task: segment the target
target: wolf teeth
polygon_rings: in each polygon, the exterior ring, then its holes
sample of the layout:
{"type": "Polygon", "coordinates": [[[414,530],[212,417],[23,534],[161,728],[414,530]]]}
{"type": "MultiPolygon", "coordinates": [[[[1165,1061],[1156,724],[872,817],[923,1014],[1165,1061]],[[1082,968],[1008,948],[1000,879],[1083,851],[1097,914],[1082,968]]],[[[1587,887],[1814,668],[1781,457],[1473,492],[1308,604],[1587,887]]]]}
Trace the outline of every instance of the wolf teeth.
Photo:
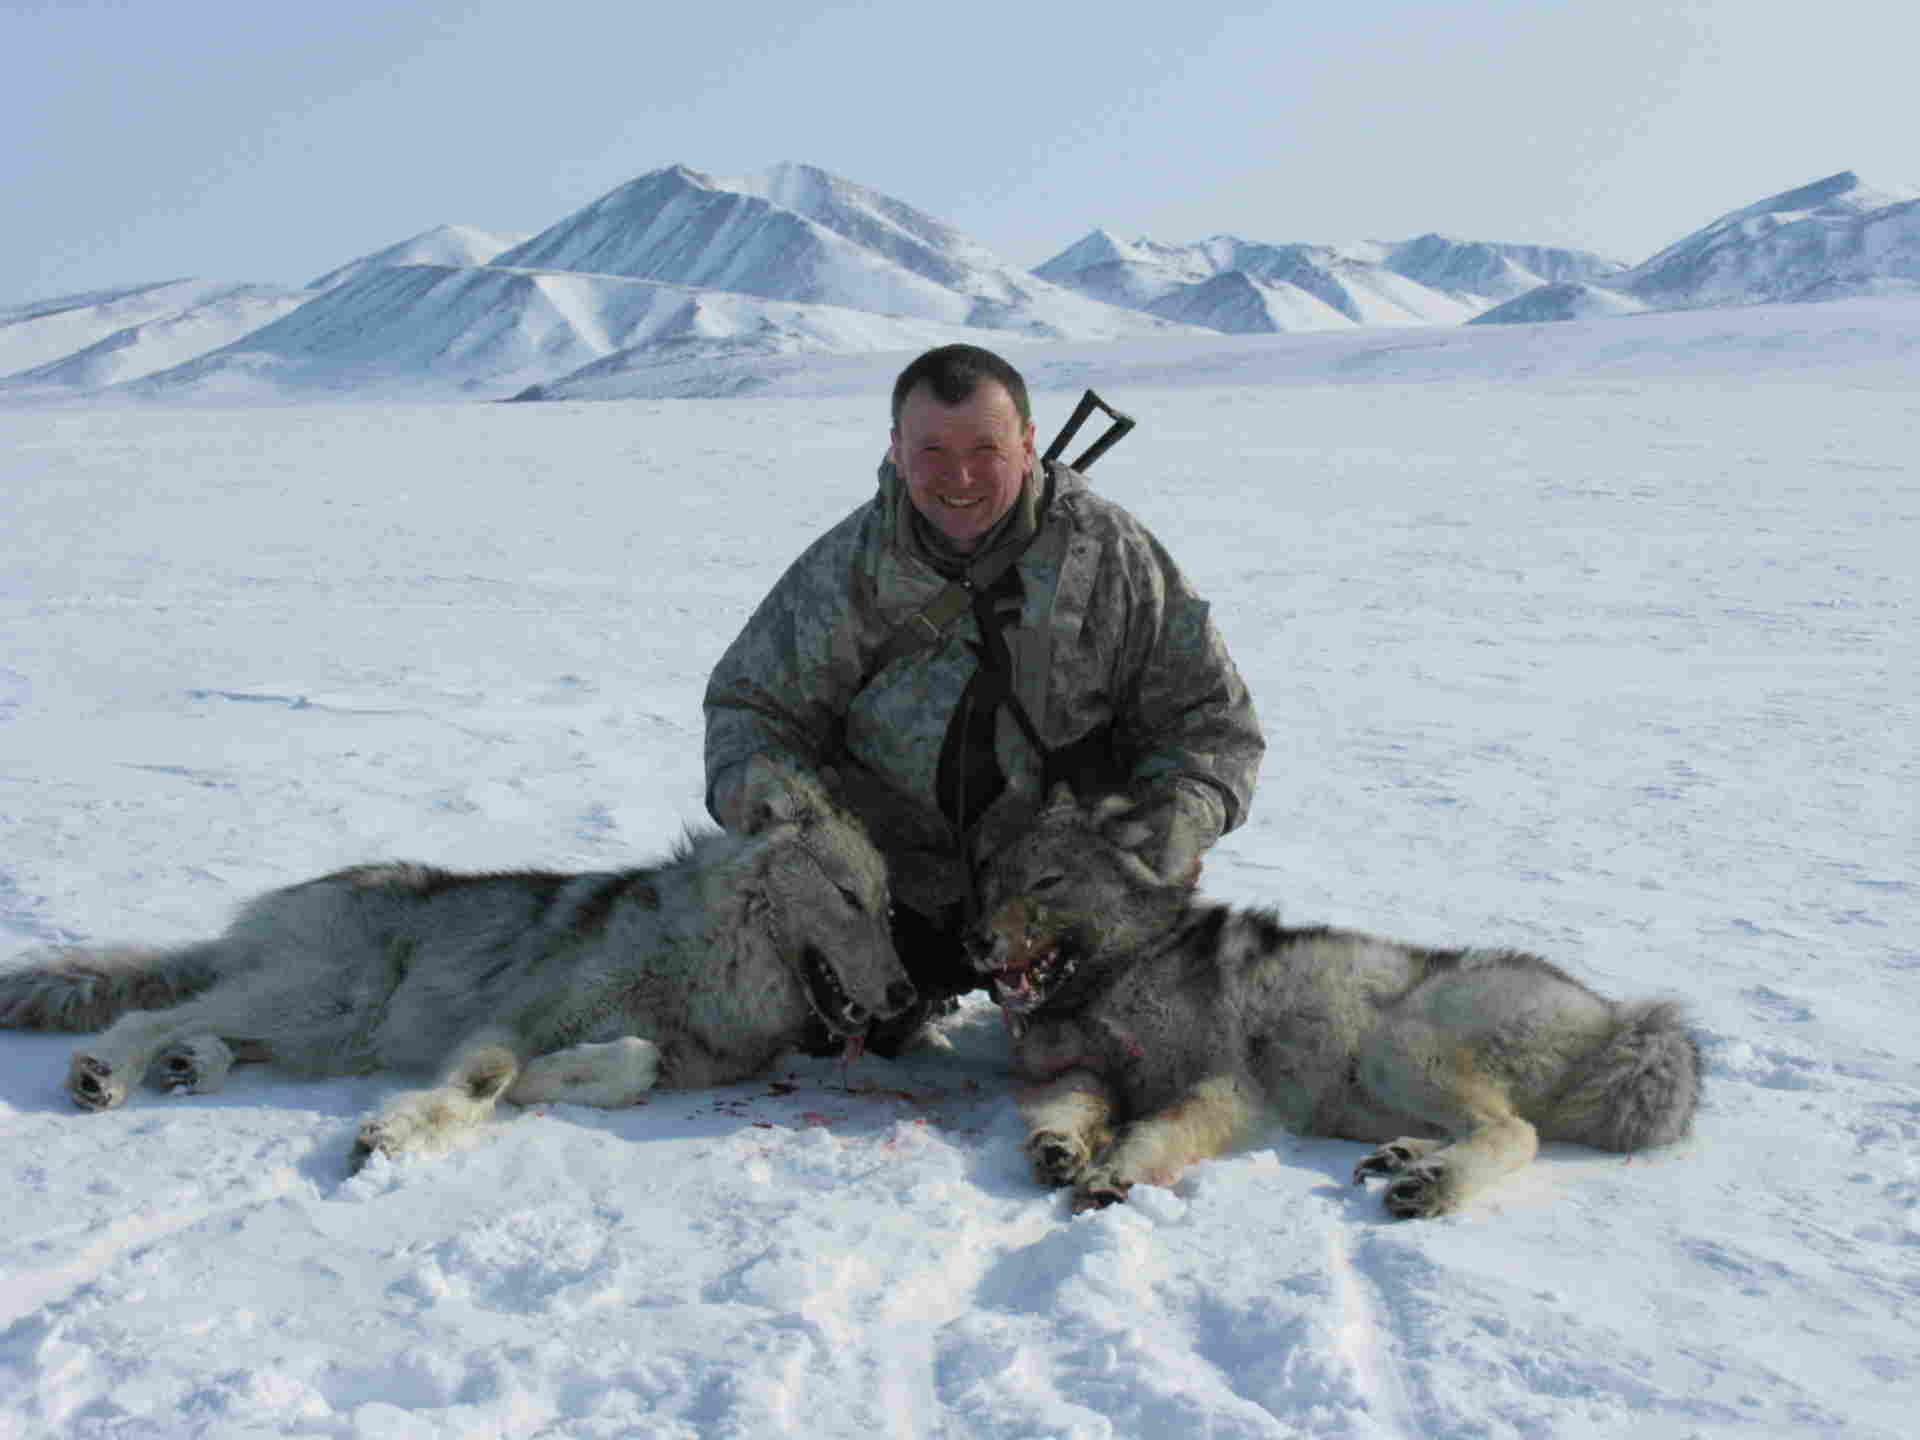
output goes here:
{"type": "Polygon", "coordinates": [[[803,953],[801,962],[803,985],[808,994],[809,1001],[824,1018],[833,1017],[849,1024],[858,1023],[867,1013],[864,1007],[855,1002],[831,966],[820,952],[810,947],[803,953]]]}

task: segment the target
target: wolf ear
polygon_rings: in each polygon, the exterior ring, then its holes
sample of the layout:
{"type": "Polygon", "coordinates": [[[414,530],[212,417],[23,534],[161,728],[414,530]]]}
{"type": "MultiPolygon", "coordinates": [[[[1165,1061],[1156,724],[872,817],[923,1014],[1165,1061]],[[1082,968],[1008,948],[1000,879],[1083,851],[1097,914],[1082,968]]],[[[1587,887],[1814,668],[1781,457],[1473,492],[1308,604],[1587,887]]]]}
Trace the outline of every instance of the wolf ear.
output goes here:
{"type": "Polygon", "coordinates": [[[752,836],[780,823],[806,824],[818,818],[824,799],[816,783],[802,774],[775,760],[758,753],[749,759],[743,787],[743,805],[746,833],[752,836]]]}

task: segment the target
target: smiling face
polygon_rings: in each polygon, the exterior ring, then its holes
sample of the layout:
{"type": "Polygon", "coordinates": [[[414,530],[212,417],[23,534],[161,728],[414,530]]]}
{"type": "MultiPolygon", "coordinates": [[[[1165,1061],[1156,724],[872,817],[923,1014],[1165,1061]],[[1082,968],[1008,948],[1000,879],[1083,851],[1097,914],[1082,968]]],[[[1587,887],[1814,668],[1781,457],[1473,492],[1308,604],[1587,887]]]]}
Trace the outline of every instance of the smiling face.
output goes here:
{"type": "Polygon", "coordinates": [[[1035,461],[1034,424],[1022,420],[1012,398],[998,381],[982,379],[966,399],[953,406],[943,404],[925,381],[906,395],[893,431],[890,457],[904,477],[913,507],[958,551],[969,554],[1013,506],[1035,461]]]}

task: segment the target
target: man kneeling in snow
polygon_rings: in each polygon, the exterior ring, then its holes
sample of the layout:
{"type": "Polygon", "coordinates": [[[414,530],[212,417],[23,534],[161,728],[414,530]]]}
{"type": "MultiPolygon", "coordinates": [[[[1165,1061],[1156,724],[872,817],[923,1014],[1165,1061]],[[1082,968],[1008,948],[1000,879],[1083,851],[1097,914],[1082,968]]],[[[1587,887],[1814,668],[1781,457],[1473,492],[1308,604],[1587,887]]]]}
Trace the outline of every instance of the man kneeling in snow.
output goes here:
{"type": "Polygon", "coordinates": [[[1196,875],[1202,853],[1246,816],[1265,743],[1248,693],[1201,599],[1147,528],[1066,465],[1040,462],[1025,381],[1003,358],[979,347],[952,344],[918,356],[893,386],[891,439],[875,495],[811,545],[781,577],[713,670],[705,697],[707,806],[721,825],[738,827],[747,761],[757,753],[830,777],[839,799],[862,820],[890,866],[896,947],[922,997],[919,1007],[875,1030],[870,1048],[894,1056],[979,981],[961,950],[972,886],[969,861],[992,836],[1025,826],[1060,780],[1082,794],[1126,790],[1145,802],[1156,832],[1148,851],[1166,877],[1196,875]]]}

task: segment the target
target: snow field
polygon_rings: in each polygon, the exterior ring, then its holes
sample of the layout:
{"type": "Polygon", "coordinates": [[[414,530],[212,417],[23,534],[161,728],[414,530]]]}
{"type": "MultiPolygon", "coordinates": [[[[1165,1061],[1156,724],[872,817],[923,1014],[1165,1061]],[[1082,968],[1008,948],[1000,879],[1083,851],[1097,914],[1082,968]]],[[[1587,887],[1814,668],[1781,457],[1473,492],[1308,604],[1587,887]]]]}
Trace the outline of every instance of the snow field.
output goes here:
{"type": "MultiPolygon", "coordinates": [[[[1554,379],[1492,368],[1430,383],[1202,383],[1127,350],[1100,389],[1142,421],[1093,479],[1150,523],[1209,600],[1259,703],[1271,745],[1254,814],[1209,860],[1211,894],[1426,941],[1534,947],[1612,995],[1680,994],[1699,1021],[1710,1088],[1692,1141],[1631,1160],[1558,1146],[1469,1212],[1436,1224],[1394,1225],[1348,1176],[1360,1146],[1275,1134],[1120,1208],[1075,1218],[1024,1174],[995,1012],[975,996],[938,1049],[853,1067],[795,1058],[759,1081],[609,1113],[557,1105],[509,1115],[459,1152],[343,1176],[354,1119],[404,1082],[394,1075],[319,1082],[248,1067],[217,1097],[138,1096],[122,1111],[79,1117],[59,1092],[69,1038],[0,1034],[0,1436],[717,1436],[1897,1436],[1920,1386],[1920,1043],[1915,1042],[1916,852],[1916,399],[1907,371],[1830,339],[1829,362],[1676,378],[1659,365],[1554,379]]],[[[708,666],[788,559],[866,493],[883,443],[884,390],[864,394],[592,405],[17,411],[0,414],[0,957],[63,939],[181,940],[211,931],[245,895],[355,861],[392,856],[472,868],[638,864],[700,819],[699,698],[708,666]]],[[[1037,396],[1048,433],[1078,390],[1037,396]]]]}

